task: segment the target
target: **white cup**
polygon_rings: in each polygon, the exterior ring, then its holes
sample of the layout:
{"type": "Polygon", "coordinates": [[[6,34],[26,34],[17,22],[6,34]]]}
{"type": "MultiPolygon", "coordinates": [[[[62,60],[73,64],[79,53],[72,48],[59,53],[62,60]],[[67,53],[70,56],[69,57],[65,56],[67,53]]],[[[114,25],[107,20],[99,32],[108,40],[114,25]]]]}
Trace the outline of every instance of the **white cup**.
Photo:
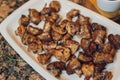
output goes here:
{"type": "Polygon", "coordinates": [[[98,7],[104,11],[109,12],[113,12],[119,9],[120,9],[120,0],[97,0],[97,3],[98,7]]]}

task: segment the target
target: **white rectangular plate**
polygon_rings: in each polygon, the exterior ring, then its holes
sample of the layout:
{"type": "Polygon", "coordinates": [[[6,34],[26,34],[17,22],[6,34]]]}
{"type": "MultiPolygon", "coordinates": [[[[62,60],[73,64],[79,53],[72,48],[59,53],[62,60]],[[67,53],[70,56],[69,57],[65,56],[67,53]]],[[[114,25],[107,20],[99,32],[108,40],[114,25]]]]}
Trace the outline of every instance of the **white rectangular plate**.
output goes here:
{"type": "MultiPolygon", "coordinates": [[[[39,11],[44,7],[45,3],[46,3],[50,4],[48,3],[52,0],[30,0],[18,9],[15,11],[3,21],[0,25],[0,31],[1,33],[4,37],[14,49],[15,50],[16,50],[19,55],[30,65],[39,73],[45,78],[48,80],[57,80],[57,78],[56,78],[47,71],[43,65],[39,64],[35,57],[36,56],[29,52],[28,52],[24,45],[21,42],[20,38],[15,35],[15,30],[17,29],[18,25],[18,20],[21,16],[23,14],[28,15],[28,10],[29,8],[33,8],[39,10],[39,11]]],[[[74,8],[77,9],[79,9],[81,14],[83,14],[85,16],[90,17],[90,18],[92,22],[96,22],[103,25],[107,27],[109,35],[111,33],[116,34],[120,34],[120,25],[115,23],[112,21],[92,11],[81,6],[66,0],[59,0],[61,4],[62,8],[61,7],[60,16],[61,14],[64,18],[65,16],[65,14],[69,11],[74,8]]],[[[118,51],[115,57],[115,59],[113,63],[108,65],[107,68],[107,70],[112,71],[113,75],[113,80],[119,80],[120,78],[120,63],[119,65],[120,59],[120,51],[118,51]]],[[[83,75],[80,79],[77,75],[68,75],[64,73],[63,73],[59,79],[60,80],[83,80],[84,76],[83,75]]]]}

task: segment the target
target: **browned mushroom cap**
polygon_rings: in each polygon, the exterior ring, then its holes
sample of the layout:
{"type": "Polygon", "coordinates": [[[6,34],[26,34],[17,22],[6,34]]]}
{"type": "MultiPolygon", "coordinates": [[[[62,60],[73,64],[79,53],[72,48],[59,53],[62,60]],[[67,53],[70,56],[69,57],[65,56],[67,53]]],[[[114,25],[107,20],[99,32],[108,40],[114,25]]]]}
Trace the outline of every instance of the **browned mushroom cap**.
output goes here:
{"type": "Polygon", "coordinates": [[[68,23],[67,21],[66,28],[67,32],[73,36],[78,32],[80,32],[80,25],[78,23],[69,21],[68,23]]]}
{"type": "Polygon", "coordinates": [[[112,72],[104,71],[106,72],[102,72],[95,76],[94,79],[95,80],[112,80],[113,75],[112,72]]]}
{"type": "Polygon", "coordinates": [[[67,20],[72,21],[73,21],[74,16],[75,17],[78,17],[80,13],[79,10],[75,9],[71,9],[66,15],[67,20]]]}
{"type": "Polygon", "coordinates": [[[90,63],[88,64],[82,64],[82,71],[85,77],[92,77],[94,74],[94,64],[90,63]]]}
{"type": "Polygon", "coordinates": [[[94,72],[94,76],[98,75],[100,73],[105,69],[106,64],[95,64],[94,72]]]}
{"type": "Polygon", "coordinates": [[[80,70],[81,68],[81,64],[77,58],[75,57],[77,56],[72,56],[72,57],[67,65],[66,70],[68,74],[72,74],[75,73],[75,70],[80,70]]]}
{"type": "Polygon", "coordinates": [[[103,26],[97,23],[92,23],[91,26],[93,31],[98,30],[105,30],[106,32],[106,28],[103,26]]]}
{"type": "Polygon", "coordinates": [[[41,20],[40,13],[35,9],[29,9],[29,13],[30,21],[35,24],[38,24],[41,20]]]}
{"type": "Polygon", "coordinates": [[[53,31],[58,32],[56,33],[62,34],[62,35],[66,33],[66,30],[65,30],[58,25],[57,24],[53,24],[52,27],[53,31]]]}
{"type": "Polygon", "coordinates": [[[63,35],[62,35],[57,32],[52,30],[51,33],[52,38],[54,41],[58,41],[62,39],[63,35]]]}
{"type": "Polygon", "coordinates": [[[69,0],[75,3],[80,4],[82,3],[82,0],[69,0]]]}
{"type": "Polygon", "coordinates": [[[60,22],[59,23],[60,27],[63,29],[64,29],[69,21],[66,19],[65,19],[60,22]]]}
{"type": "Polygon", "coordinates": [[[33,53],[38,53],[42,52],[42,44],[40,40],[33,40],[32,42],[28,44],[28,51],[33,51],[33,53]]]}
{"type": "Polygon", "coordinates": [[[93,62],[96,64],[109,63],[113,62],[113,56],[111,54],[100,52],[96,52],[93,58],[93,62]]]}
{"type": "Polygon", "coordinates": [[[113,56],[114,58],[116,51],[116,50],[114,46],[108,42],[109,43],[105,43],[103,46],[103,50],[101,50],[105,53],[107,53],[113,56]]]}
{"type": "Polygon", "coordinates": [[[72,38],[72,36],[68,33],[66,34],[63,36],[62,37],[61,43],[62,42],[63,43],[67,40],[71,40],[72,38]]]}
{"type": "Polygon", "coordinates": [[[57,45],[56,43],[51,41],[52,42],[47,42],[43,43],[43,50],[46,51],[53,49],[55,49],[57,45]]]}
{"type": "Polygon", "coordinates": [[[43,30],[36,27],[34,27],[30,25],[27,27],[27,32],[33,35],[36,35],[44,33],[43,32],[43,30]]]}
{"type": "Polygon", "coordinates": [[[90,20],[89,17],[86,17],[82,15],[80,15],[77,20],[76,22],[77,22],[81,25],[89,25],[90,24],[90,20]]]}
{"type": "Polygon", "coordinates": [[[81,25],[80,28],[80,32],[77,33],[77,36],[80,38],[91,38],[91,30],[90,25],[81,25]]]}
{"type": "Polygon", "coordinates": [[[92,57],[86,55],[85,53],[81,52],[80,52],[78,56],[78,59],[82,62],[88,62],[92,61],[92,57]]]}
{"type": "Polygon", "coordinates": [[[53,55],[59,60],[63,62],[67,62],[69,59],[71,55],[71,50],[69,48],[65,47],[58,47],[60,48],[56,47],[58,48],[53,51],[53,55]]]}
{"type": "Polygon", "coordinates": [[[37,58],[39,62],[40,63],[44,65],[45,64],[49,63],[50,61],[50,59],[52,55],[49,53],[46,53],[42,54],[38,54],[37,58]]]}
{"type": "Polygon", "coordinates": [[[45,15],[46,16],[51,15],[52,12],[56,12],[55,8],[51,7],[47,7],[45,6],[42,10],[41,12],[40,10],[41,15],[45,15]]]}
{"type": "Polygon", "coordinates": [[[49,70],[49,72],[53,74],[55,77],[59,77],[63,69],[64,71],[66,67],[65,68],[65,63],[64,63],[60,61],[61,62],[56,61],[56,62],[49,63],[47,66],[47,70],[49,70]]]}
{"type": "Polygon", "coordinates": [[[44,32],[41,34],[36,36],[43,42],[47,42],[52,41],[52,40],[51,36],[49,32],[44,32]]]}
{"type": "Polygon", "coordinates": [[[27,16],[23,15],[22,15],[19,20],[19,25],[27,26],[28,25],[30,20],[27,16]]]}
{"type": "Polygon", "coordinates": [[[112,45],[115,45],[113,46],[117,49],[120,49],[120,35],[116,34],[117,35],[109,34],[108,37],[108,39],[112,45]]]}
{"type": "Polygon", "coordinates": [[[15,34],[21,37],[22,38],[26,32],[27,27],[22,25],[20,25],[15,32],[15,34]]]}
{"type": "Polygon", "coordinates": [[[61,44],[63,44],[63,46],[65,46],[71,49],[71,53],[74,54],[75,54],[75,52],[79,49],[79,45],[80,46],[78,42],[74,40],[67,40],[61,44]]]}
{"type": "Polygon", "coordinates": [[[97,30],[93,32],[92,37],[93,41],[100,45],[100,47],[102,47],[104,43],[106,36],[106,31],[104,30],[97,30]]]}
{"type": "Polygon", "coordinates": [[[54,8],[56,11],[56,12],[60,11],[61,6],[59,2],[60,1],[51,1],[50,3],[50,7],[54,8]]]}

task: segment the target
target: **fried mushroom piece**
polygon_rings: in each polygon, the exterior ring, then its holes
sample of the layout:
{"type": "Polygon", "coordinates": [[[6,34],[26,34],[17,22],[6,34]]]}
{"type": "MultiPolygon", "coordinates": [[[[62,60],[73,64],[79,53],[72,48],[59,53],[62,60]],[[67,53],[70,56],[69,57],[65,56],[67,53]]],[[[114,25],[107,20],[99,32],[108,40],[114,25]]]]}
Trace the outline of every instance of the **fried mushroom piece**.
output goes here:
{"type": "Polygon", "coordinates": [[[57,13],[58,12],[59,12],[61,7],[60,3],[57,1],[51,1],[49,6],[55,9],[57,13]]]}
{"type": "Polygon", "coordinates": [[[81,26],[85,25],[89,25],[90,24],[90,20],[89,17],[86,17],[82,15],[79,15],[79,16],[76,22],[80,24],[81,26]]]}
{"type": "MultiPolygon", "coordinates": [[[[67,74],[70,74],[68,75],[73,74],[76,72],[76,74],[78,70],[78,72],[81,71],[81,63],[79,61],[76,57],[77,56],[72,56],[68,63],[66,68],[67,74]]],[[[80,73],[79,77],[81,75],[80,73]]],[[[81,72],[81,73],[82,73],[83,72],[81,72]]]]}
{"type": "Polygon", "coordinates": [[[39,62],[40,63],[44,65],[45,64],[46,64],[50,62],[51,54],[49,53],[45,53],[43,54],[38,54],[37,58],[39,62]]]}
{"type": "Polygon", "coordinates": [[[79,10],[75,9],[71,9],[66,15],[66,19],[69,21],[73,21],[74,16],[75,17],[78,17],[80,13],[79,10]]]}
{"type": "Polygon", "coordinates": [[[55,8],[51,7],[47,7],[45,6],[40,12],[40,14],[46,16],[50,16],[52,12],[56,12],[55,8]]]}
{"type": "Polygon", "coordinates": [[[94,80],[112,80],[113,75],[112,72],[104,71],[106,72],[102,72],[98,74],[94,77],[94,80]]]}
{"type": "Polygon", "coordinates": [[[58,41],[62,39],[63,36],[57,32],[52,30],[51,33],[52,38],[54,41],[58,41]]]}
{"type": "Polygon", "coordinates": [[[105,69],[106,64],[95,64],[94,72],[94,76],[95,76],[100,73],[105,69]]]}
{"type": "Polygon", "coordinates": [[[113,45],[114,45],[115,49],[120,49],[120,35],[116,34],[117,35],[109,34],[108,37],[109,42],[113,45]]]}
{"type": "Polygon", "coordinates": [[[92,31],[99,30],[105,30],[106,32],[106,28],[103,26],[97,23],[93,23],[91,24],[92,28],[92,31]]]}
{"type": "Polygon", "coordinates": [[[36,27],[34,27],[30,25],[27,27],[27,32],[33,35],[36,35],[44,33],[43,32],[43,30],[36,27]]]}
{"type": "Polygon", "coordinates": [[[62,35],[64,35],[66,32],[67,31],[59,26],[61,25],[53,24],[52,26],[52,30],[62,35]]]}
{"type": "Polygon", "coordinates": [[[86,63],[92,61],[92,57],[86,55],[85,53],[81,52],[80,52],[78,56],[78,59],[82,62],[86,63]]]}
{"type": "Polygon", "coordinates": [[[96,52],[93,58],[93,62],[96,64],[98,64],[109,63],[113,62],[113,56],[111,54],[100,52],[96,52]]]}
{"type": "Polygon", "coordinates": [[[43,50],[46,51],[53,49],[54,49],[58,46],[57,45],[55,42],[51,41],[52,42],[47,42],[43,43],[43,50]]]}
{"type": "Polygon", "coordinates": [[[69,59],[71,55],[71,50],[69,48],[65,47],[56,47],[58,48],[53,50],[53,55],[59,60],[63,62],[67,62],[69,59]]]}
{"type": "Polygon", "coordinates": [[[71,53],[74,54],[75,54],[75,52],[79,49],[79,45],[80,46],[78,42],[74,40],[66,40],[66,41],[62,43],[62,45],[71,49],[71,53]]]}
{"type": "Polygon", "coordinates": [[[52,41],[52,40],[51,36],[49,32],[44,32],[41,34],[37,35],[37,39],[38,38],[43,42],[47,42],[52,41]]]}
{"type": "Polygon", "coordinates": [[[90,25],[81,25],[80,28],[80,32],[77,33],[77,36],[80,38],[91,38],[91,29],[90,25]]]}
{"type": "Polygon", "coordinates": [[[93,76],[94,74],[94,64],[92,63],[87,64],[83,63],[82,66],[82,71],[85,77],[89,77],[88,78],[93,76]]]}
{"type": "Polygon", "coordinates": [[[22,15],[19,20],[19,25],[27,26],[28,25],[30,20],[27,16],[23,15],[22,15]]]}
{"type": "Polygon", "coordinates": [[[29,13],[30,21],[35,24],[39,24],[39,23],[42,19],[42,17],[41,17],[39,12],[35,9],[29,9],[29,13]]]}
{"type": "Polygon", "coordinates": [[[22,25],[19,25],[19,26],[15,32],[16,35],[20,36],[20,38],[22,38],[26,32],[27,27],[22,25]]]}
{"type": "Polygon", "coordinates": [[[71,35],[73,36],[78,32],[80,32],[80,27],[78,23],[73,22],[69,21],[68,23],[67,21],[66,28],[67,32],[71,35]]]}
{"type": "MultiPolygon", "coordinates": [[[[42,43],[39,39],[35,39],[37,40],[34,40],[30,43],[29,41],[28,45],[28,51],[32,51],[33,53],[37,53],[42,52],[42,43]]],[[[32,40],[32,39],[31,38],[31,40],[32,40]]]]}
{"type": "Polygon", "coordinates": [[[63,43],[67,40],[71,40],[72,38],[72,36],[68,33],[64,35],[61,40],[61,43],[63,43]]]}
{"type": "Polygon", "coordinates": [[[53,74],[55,77],[59,77],[62,72],[63,69],[64,71],[66,67],[64,62],[58,61],[60,62],[57,61],[55,62],[49,63],[47,66],[47,70],[49,70],[49,72],[53,74]]]}
{"type": "Polygon", "coordinates": [[[97,44],[95,42],[91,41],[91,39],[82,38],[81,41],[81,47],[87,55],[92,55],[97,49],[97,44]]]}
{"type": "Polygon", "coordinates": [[[92,35],[92,38],[95,43],[99,45],[101,46],[99,47],[102,47],[104,43],[106,36],[106,31],[104,30],[95,30],[92,35]]]}
{"type": "Polygon", "coordinates": [[[44,25],[43,28],[43,32],[50,32],[52,28],[52,24],[54,24],[50,21],[48,21],[46,20],[44,25]]]}

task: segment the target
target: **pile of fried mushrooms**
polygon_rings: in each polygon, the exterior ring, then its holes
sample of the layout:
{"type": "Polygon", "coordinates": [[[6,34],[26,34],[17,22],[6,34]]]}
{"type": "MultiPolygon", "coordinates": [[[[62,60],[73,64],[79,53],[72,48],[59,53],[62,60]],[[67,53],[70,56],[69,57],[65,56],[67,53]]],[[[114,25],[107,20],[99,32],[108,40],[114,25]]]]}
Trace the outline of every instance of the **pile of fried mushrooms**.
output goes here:
{"type": "Polygon", "coordinates": [[[90,18],[82,15],[79,10],[75,9],[71,9],[67,14],[66,12],[66,18],[64,19],[60,16],[59,12],[61,8],[61,5],[59,1],[53,1],[48,5],[50,6],[44,6],[44,8],[40,11],[35,10],[37,9],[29,9],[29,15],[22,15],[19,20],[19,25],[16,31],[15,32],[17,36],[19,36],[23,44],[27,46],[28,51],[33,52],[33,53],[38,55],[37,58],[40,64],[47,65],[46,69],[56,77],[60,77],[60,75],[64,70],[69,75],[75,74],[79,76],[83,75],[85,76],[85,80],[89,80],[91,77],[95,80],[112,80],[113,74],[112,76],[112,72],[106,71],[102,71],[104,70],[106,65],[113,62],[114,58],[115,55],[118,49],[120,49],[120,35],[116,34],[110,34],[108,35],[106,27],[97,23],[92,23],[90,22],[90,18]],[[44,22],[43,28],[38,27],[36,26],[42,22],[44,22]],[[53,61],[51,62],[52,57],[56,57],[57,61],[53,61]],[[73,38],[76,36],[81,40],[77,41],[73,38]],[[37,25],[35,26],[29,25],[31,24],[31,23],[37,25]]]}

